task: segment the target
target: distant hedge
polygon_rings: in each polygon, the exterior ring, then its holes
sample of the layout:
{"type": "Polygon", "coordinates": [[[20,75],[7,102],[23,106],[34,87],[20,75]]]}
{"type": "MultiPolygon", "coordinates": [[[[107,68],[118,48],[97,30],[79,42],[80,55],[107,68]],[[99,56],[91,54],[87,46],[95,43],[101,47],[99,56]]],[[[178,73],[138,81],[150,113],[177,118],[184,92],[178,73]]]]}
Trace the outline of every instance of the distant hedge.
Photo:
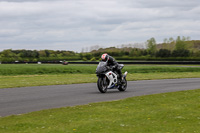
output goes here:
{"type": "Polygon", "coordinates": [[[200,57],[170,57],[166,58],[158,57],[143,57],[145,56],[139,57],[133,57],[124,56],[120,57],[115,57],[116,60],[127,60],[132,61],[136,60],[139,61],[137,60],[148,61],[200,61],[200,57]]]}

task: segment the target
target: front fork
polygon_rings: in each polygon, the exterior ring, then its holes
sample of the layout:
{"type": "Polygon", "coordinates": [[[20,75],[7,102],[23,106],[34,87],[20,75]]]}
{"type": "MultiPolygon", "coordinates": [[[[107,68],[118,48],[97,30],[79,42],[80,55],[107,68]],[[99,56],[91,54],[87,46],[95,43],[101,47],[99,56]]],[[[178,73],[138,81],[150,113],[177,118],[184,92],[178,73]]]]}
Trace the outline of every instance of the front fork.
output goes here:
{"type": "Polygon", "coordinates": [[[103,77],[103,84],[104,86],[108,86],[107,78],[106,75],[103,77]]]}

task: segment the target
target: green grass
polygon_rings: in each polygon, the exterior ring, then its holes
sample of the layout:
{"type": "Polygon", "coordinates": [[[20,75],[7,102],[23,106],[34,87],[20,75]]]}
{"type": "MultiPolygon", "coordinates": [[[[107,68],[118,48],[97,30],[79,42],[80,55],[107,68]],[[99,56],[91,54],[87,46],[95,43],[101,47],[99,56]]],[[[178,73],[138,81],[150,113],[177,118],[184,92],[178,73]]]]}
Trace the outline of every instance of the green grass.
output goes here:
{"type": "MultiPolygon", "coordinates": [[[[97,78],[95,74],[51,74],[52,75],[45,74],[41,75],[20,75],[0,76],[0,88],[9,88],[20,87],[35,86],[54,85],[74,84],[81,83],[95,83],[97,82],[97,78]]],[[[185,78],[200,78],[200,72],[163,72],[161,73],[141,73],[129,74],[127,75],[127,79],[128,81],[141,80],[145,80],[162,79],[166,79],[185,78]]]]}
{"type": "MultiPolygon", "coordinates": [[[[1,64],[0,67],[0,75],[31,75],[54,74],[94,74],[96,69],[97,65],[64,65],[58,64],[60,65],[50,64],[40,64],[42,65],[34,64],[1,64]]],[[[125,65],[124,69],[121,71],[127,71],[130,73],[143,73],[162,72],[200,72],[200,67],[186,67],[170,65],[125,65]]]]}
{"type": "Polygon", "coordinates": [[[14,133],[18,132],[25,133],[73,133],[77,132],[80,133],[87,133],[91,132],[100,133],[182,133],[200,133],[200,116],[199,112],[200,108],[200,103],[199,99],[200,89],[198,90],[194,90],[177,92],[151,95],[129,98],[123,100],[108,102],[97,103],[80,106],[70,107],[55,109],[45,110],[17,116],[13,116],[5,117],[0,118],[0,132],[5,133],[14,133]]]}
{"type": "MultiPolygon", "coordinates": [[[[141,133],[149,132],[156,133],[177,133],[181,132],[190,133],[200,133],[200,117],[199,112],[200,106],[199,101],[200,97],[199,96],[200,90],[193,90],[191,91],[186,91],[137,97],[129,98],[124,100],[91,104],[87,105],[46,110],[16,116],[0,117],[0,133],[14,133],[18,132],[39,133],[64,133],[69,132],[90,133],[88,132],[111,133],[131,132],[141,133]]],[[[15,65],[8,65],[0,64],[0,88],[49,85],[67,84],[96,82],[97,78],[95,74],[96,65],[70,65],[66,66],[62,65],[35,65],[31,64],[15,65]]],[[[186,67],[163,65],[126,65],[123,70],[129,72],[127,79],[129,80],[165,79],[174,78],[200,78],[200,67],[186,67]]]]}
{"type": "Polygon", "coordinates": [[[18,87],[35,86],[52,85],[59,85],[68,84],[83,83],[87,83],[96,82],[97,80],[96,76],[93,74],[59,74],[55,75],[55,74],[53,75],[25,75],[7,76],[0,76],[0,88],[9,88],[18,87]]]}
{"type": "Polygon", "coordinates": [[[39,75],[46,74],[61,74],[65,73],[68,74],[75,73],[81,74],[79,73],[90,74],[95,73],[96,67],[97,66],[91,65],[73,65],[49,64],[40,64],[42,65],[34,64],[1,64],[0,67],[0,75],[30,75],[41,74],[39,75]]]}
{"type": "MultiPolygon", "coordinates": [[[[36,64],[0,64],[0,88],[5,88],[22,87],[31,86],[54,85],[82,83],[92,83],[90,82],[96,83],[97,79],[95,72],[97,65],[66,65],[44,64],[40,65],[36,64]]],[[[132,80],[144,80],[159,79],[180,78],[200,78],[200,67],[193,67],[195,66],[186,67],[171,65],[125,65],[124,69],[121,72],[128,71],[127,80],[131,81],[132,80]]]]}

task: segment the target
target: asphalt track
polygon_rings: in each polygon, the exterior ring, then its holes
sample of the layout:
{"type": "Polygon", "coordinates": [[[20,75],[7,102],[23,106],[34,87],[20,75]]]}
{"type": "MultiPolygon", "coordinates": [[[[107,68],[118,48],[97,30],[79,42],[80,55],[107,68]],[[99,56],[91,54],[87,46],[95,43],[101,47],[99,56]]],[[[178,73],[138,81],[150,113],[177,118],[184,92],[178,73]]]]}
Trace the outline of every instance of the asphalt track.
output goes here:
{"type": "Polygon", "coordinates": [[[98,91],[96,83],[65,85],[44,86],[30,87],[14,88],[0,89],[0,116],[4,116],[20,114],[46,109],[63,107],[70,106],[80,105],[97,102],[116,100],[122,99],[130,97],[153,94],[160,93],[171,92],[185,90],[200,89],[200,78],[190,78],[186,79],[176,79],[154,80],[132,81],[128,81],[128,89],[124,92],[120,92],[117,90],[108,90],[108,93],[102,94],[98,91]]]}

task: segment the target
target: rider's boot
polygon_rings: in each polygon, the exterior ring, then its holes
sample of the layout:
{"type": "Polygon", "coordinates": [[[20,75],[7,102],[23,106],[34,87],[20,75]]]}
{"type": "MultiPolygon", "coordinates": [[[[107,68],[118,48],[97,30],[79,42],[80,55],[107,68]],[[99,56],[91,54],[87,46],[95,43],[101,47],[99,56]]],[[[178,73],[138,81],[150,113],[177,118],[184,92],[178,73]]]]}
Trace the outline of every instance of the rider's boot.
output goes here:
{"type": "Polygon", "coordinates": [[[120,85],[122,83],[123,79],[123,75],[121,74],[119,74],[119,78],[118,78],[120,85]]]}

